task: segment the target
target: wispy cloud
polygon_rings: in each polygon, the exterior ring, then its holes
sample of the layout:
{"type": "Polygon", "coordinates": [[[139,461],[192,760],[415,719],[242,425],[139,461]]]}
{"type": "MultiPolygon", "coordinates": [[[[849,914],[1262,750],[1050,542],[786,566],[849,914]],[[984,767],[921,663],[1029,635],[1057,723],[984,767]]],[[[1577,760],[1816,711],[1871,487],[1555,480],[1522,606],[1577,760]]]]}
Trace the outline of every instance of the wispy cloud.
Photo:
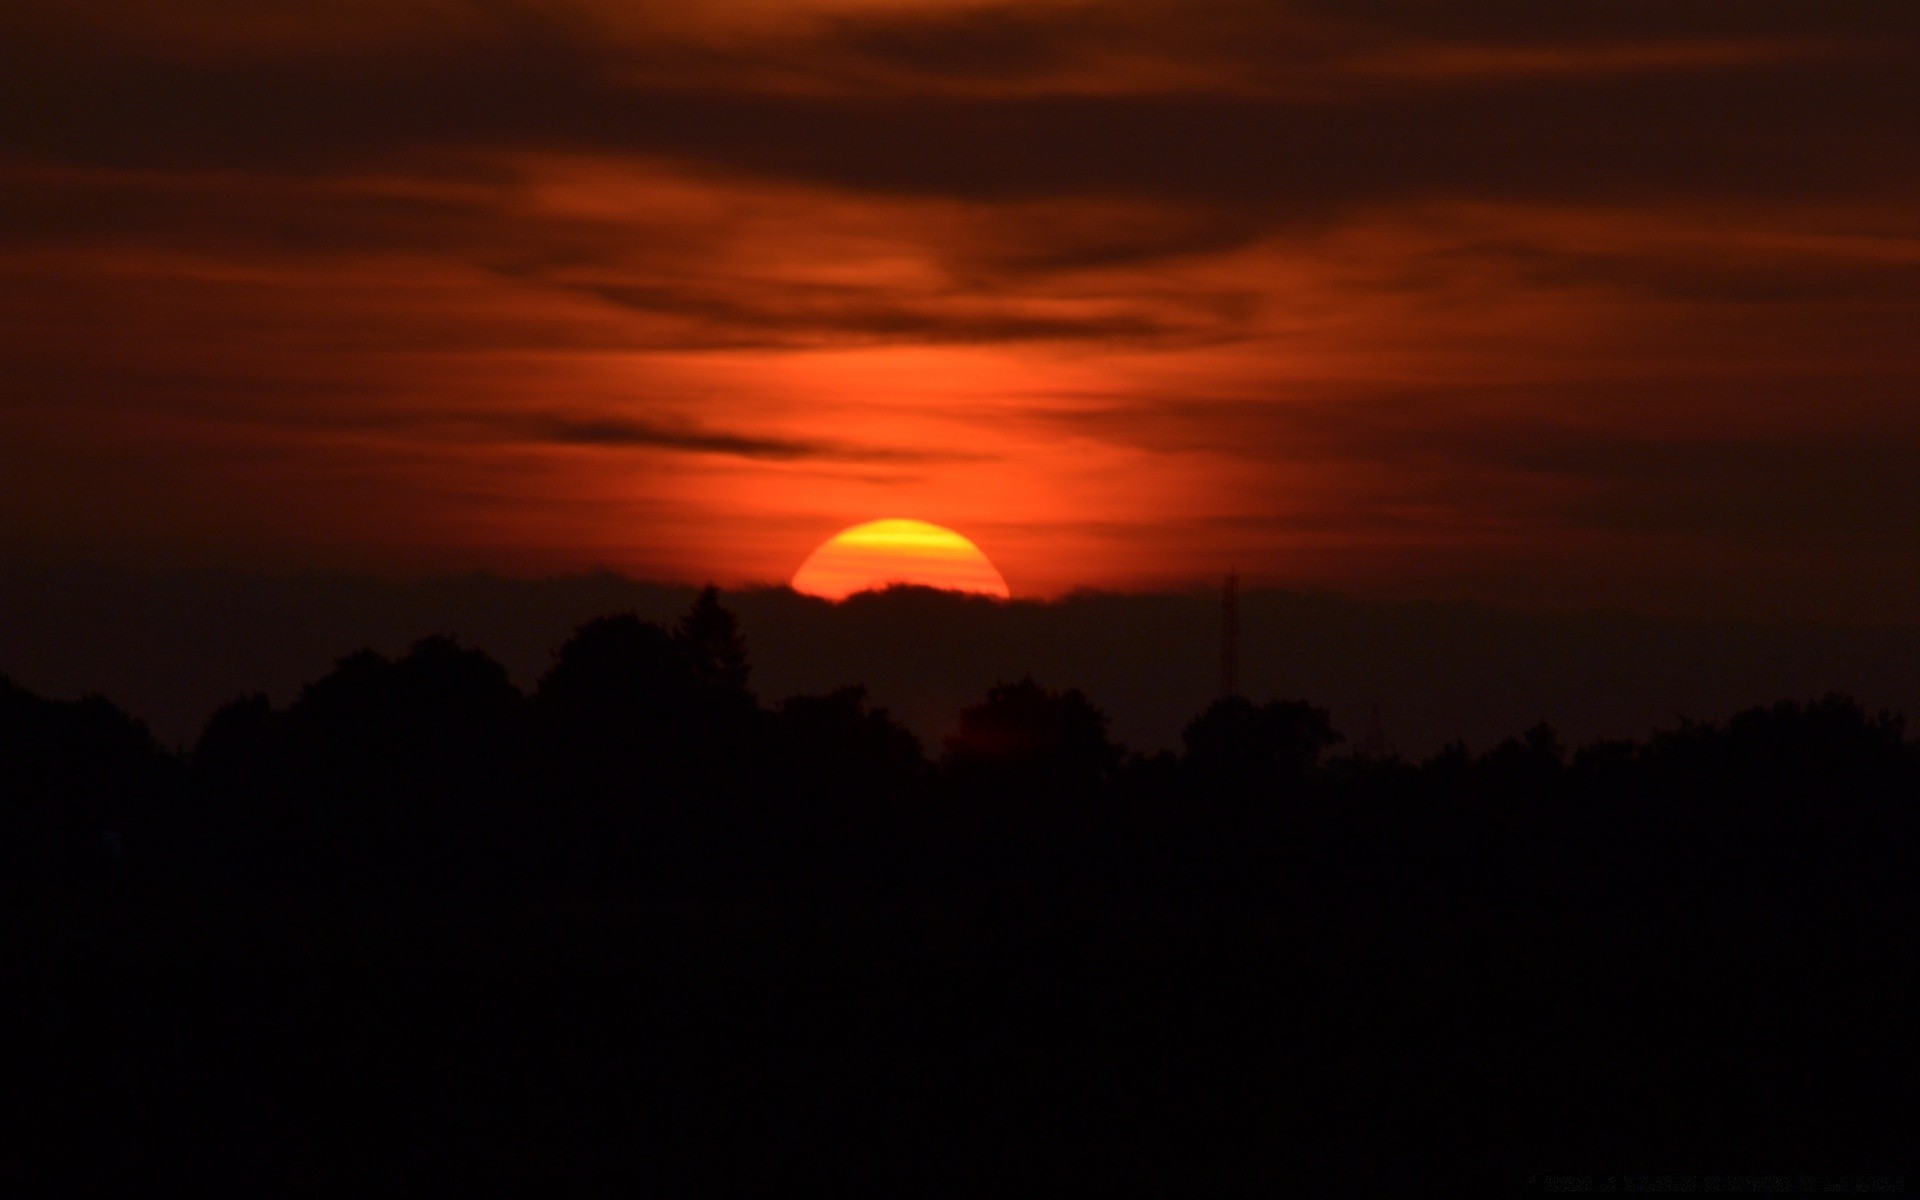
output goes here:
{"type": "Polygon", "coordinates": [[[555,418],[534,421],[522,427],[534,438],[560,445],[654,449],[777,461],[822,460],[851,463],[912,463],[964,461],[978,456],[928,448],[910,449],[867,446],[830,440],[783,438],[718,430],[683,424],[654,423],[613,417],[555,418]]]}
{"type": "Polygon", "coordinates": [[[879,515],[915,515],[980,530],[1018,592],[1174,584],[1234,561],[1256,577],[1337,586],[1438,578],[1454,555],[1489,589],[1589,555],[1557,576],[1653,597],[1700,563],[1737,574],[1748,599],[1778,587],[1779,561],[1818,561],[1835,575],[1834,605],[1920,603],[1920,553],[1899,522],[1920,466],[1912,399],[1920,385],[1920,157],[1920,7],[1864,1],[1573,5],[1393,0],[1046,0],[1002,2],[463,0],[368,5],[78,0],[0,15],[0,487],[48,544],[218,546],[235,555],[367,555],[405,567],[432,549],[490,567],[608,562],[658,573],[773,578],[832,528],[879,515]]]}

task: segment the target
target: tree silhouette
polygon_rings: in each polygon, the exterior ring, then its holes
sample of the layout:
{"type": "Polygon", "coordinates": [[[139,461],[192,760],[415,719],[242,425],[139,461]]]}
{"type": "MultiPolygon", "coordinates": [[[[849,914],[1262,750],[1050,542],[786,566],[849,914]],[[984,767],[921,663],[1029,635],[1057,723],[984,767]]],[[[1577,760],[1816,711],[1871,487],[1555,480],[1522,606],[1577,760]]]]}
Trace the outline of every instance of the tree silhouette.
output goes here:
{"type": "Polygon", "coordinates": [[[1240,696],[1221,697],[1185,728],[1182,736],[1188,766],[1199,786],[1237,795],[1271,795],[1299,788],[1318,764],[1324,751],[1345,740],[1332,726],[1329,712],[1306,703],[1273,700],[1257,706],[1240,696]]]}
{"type": "Polygon", "coordinates": [[[799,1161],[833,1176],[845,1128],[874,1129],[866,1182],[922,1182],[927,1161],[1112,1184],[1186,1186],[1203,1156],[1242,1183],[1264,1172],[1419,1185],[1466,1164],[1511,1177],[1515,1148],[1554,1159],[1756,1160],[1778,1148],[1845,1161],[1897,1160],[1911,1142],[1904,1087],[1920,1064],[1910,1046],[1920,753],[1899,719],[1839,698],[1776,704],[1574,751],[1544,722],[1477,755],[1457,743],[1422,763],[1341,755],[1327,711],[1301,701],[1219,700],[1187,724],[1181,755],[1127,756],[1088,697],[1020,679],[963,710],[939,764],[859,686],[759,705],[739,628],[711,588],[671,627],[623,614],[585,622],[560,648],[530,699],[481,651],[429,637],[399,657],[352,653],[281,709],[253,694],[216,711],[190,755],[171,756],[106,701],[53,702],[0,679],[0,864],[26,918],[10,992],[34,1014],[18,1084],[49,1132],[83,1129],[141,1179],[162,1161],[253,1189],[286,1163],[311,1164],[314,1129],[402,1176],[440,1179],[463,1163],[483,1182],[703,1180],[749,1143],[789,1181],[799,1161]],[[1008,1129],[1045,1127],[1044,1162],[1015,1159],[1008,1129]]]}
{"type": "Polygon", "coordinates": [[[683,616],[676,628],[676,635],[688,648],[696,673],[713,689],[730,693],[745,693],[750,673],[745,642],[734,614],[721,604],[717,588],[710,583],[701,591],[689,612],[683,616]]]}
{"type": "Polygon", "coordinates": [[[783,765],[795,783],[808,791],[841,795],[898,795],[922,781],[928,765],[919,743],[912,733],[891,719],[886,709],[871,706],[865,688],[851,685],[823,696],[794,696],[783,702],[777,711],[776,729],[783,748],[783,765]]]}
{"type": "Polygon", "coordinates": [[[169,764],[142,724],[97,695],[69,703],[43,699],[0,675],[0,865],[4,865],[8,886],[48,886],[94,878],[121,854],[129,838],[166,789],[169,764]]]}
{"type": "Polygon", "coordinates": [[[230,705],[210,721],[197,756],[211,786],[228,788],[220,805],[230,811],[238,804],[253,808],[254,853],[295,846],[303,869],[333,876],[345,871],[381,886],[410,885],[436,872],[461,869],[505,804],[517,748],[522,697],[501,666],[479,651],[437,636],[422,640],[396,661],[366,649],[340,660],[332,672],[308,685],[278,720],[256,698],[230,705]],[[273,779],[259,779],[261,755],[278,757],[273,779]],[[251,794],[234,795],[236,784],[251,794]]]}
{"type": "Polygon", "coordinates": [[[772,750],[764,713],[744,686],[749,671],[736,621],[709,587],[672,631],[629,612],[588,621],[561,647],[534,694],[533,714],[541,768],[531,786],[550,795],[552,834],[575,869],[604,877],[635,871],[657,880],[744,870],[747,857],[765,857],[765,821],[741,815],[748,807],[770,803],[762,784],[772,750]]]}
{"type": "Polygon", "coordinates": [[[603,723],[672,721],[688,710],[702,683],[688,645],[658,625],[628,613],[598,618],[582,625],[558,651],[554,666],[541,678],[535,696],[540,703],[571,716],[603,723]]]}
{"type": "Polygon", "coordinates": [[[1557,732],[1543,721],[1525,731],[1519,738],[1508,738],[1486,754],[1477,765],[1482,778],[1482,787],[1498,794],[1537,801],[1550,794],[1560,783],[1568,755],[1557,732]]]}
{"type": "Polygon", "coordinates": [[[947,766],[964,773],[992,771],[1025,784],[1083,791],[1105,783],[1119,767],[1124,753],[1107,738],[1107,717],[1076,689],[1058,693],[1040,686],[1030,676],[1017,683],[994,685],[983,703],[961,710],[957,733],[945,740],[947,766]]]}

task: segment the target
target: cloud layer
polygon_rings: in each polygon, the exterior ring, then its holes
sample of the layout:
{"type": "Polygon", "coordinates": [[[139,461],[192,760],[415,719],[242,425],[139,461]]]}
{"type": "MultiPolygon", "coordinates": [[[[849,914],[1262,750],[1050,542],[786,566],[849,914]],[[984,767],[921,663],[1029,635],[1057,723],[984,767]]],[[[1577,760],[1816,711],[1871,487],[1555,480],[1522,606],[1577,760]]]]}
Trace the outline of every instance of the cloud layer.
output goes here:
{"type": "Polygon", "coordinates": [[[193,0],[158,16],[120,0],[89,0],[0,19],[0,549],[15,555],[557,571],[601,563],[668,578],[780,579],[835,528],[884,515],[931,519],[974,536],[1020,594],[1181,584],[1235,566],[1257,579],[1397,595],[1461,595],[1772,616],[1909,621],[1920,608],[1920,473],[1920,154],[1920,12],[1877,4],[1611,4],[1592,12],[1536,4],[959,2],[242,4],[193,0]]]}

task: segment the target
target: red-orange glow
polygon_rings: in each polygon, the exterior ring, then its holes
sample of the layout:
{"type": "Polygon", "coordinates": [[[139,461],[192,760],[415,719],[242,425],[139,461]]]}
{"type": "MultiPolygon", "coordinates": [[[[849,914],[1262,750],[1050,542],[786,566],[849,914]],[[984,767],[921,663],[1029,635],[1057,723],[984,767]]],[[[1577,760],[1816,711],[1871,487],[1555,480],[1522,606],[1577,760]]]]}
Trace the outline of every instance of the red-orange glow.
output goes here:
{"type": "Polygon", "coordinates": [[[814,551],[794,575],[791,585],[796,591],[837,601],[862,591],[904,584],[1009,598],[1009,588],[988,559],[971,541],[950,529],[920,521],[887,518],[843,530],[814,551]]]}
{"type": "Polygon", "coordinates": [[[732,586],[774,582],[850,514],[923,513],[985,541],[1000,577],[1021,597],[1202,586],[1233,565],[1254,585],[1905,623],[1920,609],[1911,484],[1919,473],[1920,171],[1909,148],[1920,15],[1889,16],[1871,38],[1839,17],[1574,20],[1552,5],[1493,5],[1454,26],[1375,6],[1056,0],[758,0],[270,5],[69,0],[6,24],[0,129],[0,555],[399,571],[618,572],[732,586]]]}

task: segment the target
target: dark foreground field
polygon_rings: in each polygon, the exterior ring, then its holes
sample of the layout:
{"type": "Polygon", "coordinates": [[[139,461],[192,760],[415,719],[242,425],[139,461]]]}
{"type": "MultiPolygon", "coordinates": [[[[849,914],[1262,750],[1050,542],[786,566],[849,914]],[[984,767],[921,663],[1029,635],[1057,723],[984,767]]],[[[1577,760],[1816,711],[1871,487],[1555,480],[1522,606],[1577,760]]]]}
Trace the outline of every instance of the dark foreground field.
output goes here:
{"type": "Polygon", "coordinates": [[[0,684],[0,758],[15,1022],[9,1086],[30,1116],[11,1131],[10,1167],[42,1184],[150,1186],[167,1177],[247,1193],[605,1184],[706,1191],[724,1183],[1169,1188],[1224,1183],[1523,1182],[1534,1173],[1901,1171],[1913,1153],[1915,861],[1920,755],[1899,724],[1838,699],[1776,706],[1570,754],[1542,727],[1477,756],[1457,748],[1418,765],[1348,748],[1310,704],[1223,700],[1193,721],[1181,756],[1128,756],[1081,697],[1022,682],[994,689],[934,757],[855,692],[759,704],[728,615],[708,599],[672,631],[618,617],[584,626],[531,697],[481,653],[432,639],[401,660],[355,655],[284,710],[244,699],[218,713],[191,754],[170,756],[103,701],[57,704],[0,684]]]}

